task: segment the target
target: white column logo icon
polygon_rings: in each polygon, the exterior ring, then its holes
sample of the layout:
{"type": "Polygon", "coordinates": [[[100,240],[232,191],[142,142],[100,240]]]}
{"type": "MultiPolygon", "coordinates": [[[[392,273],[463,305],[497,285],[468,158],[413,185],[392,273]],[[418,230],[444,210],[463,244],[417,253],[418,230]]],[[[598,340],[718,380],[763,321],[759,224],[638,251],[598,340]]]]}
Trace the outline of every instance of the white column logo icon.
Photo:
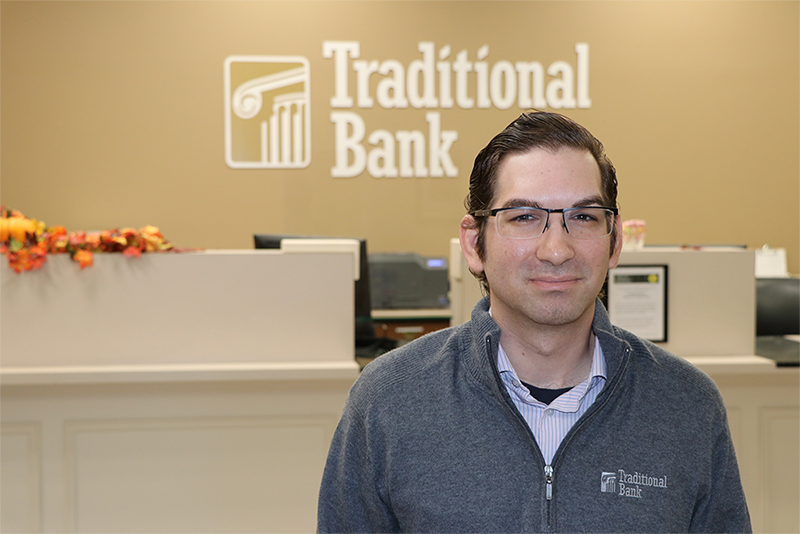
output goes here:
{"type": "Polygon", "coordinates": [[[310,99],[309,84],[310,70],[308,58],[291,56],[231,56],[225,59],[225,151],[226,163],[233,168],[261,168],[286,169],[307,167],[310,162],[310,99]]]}

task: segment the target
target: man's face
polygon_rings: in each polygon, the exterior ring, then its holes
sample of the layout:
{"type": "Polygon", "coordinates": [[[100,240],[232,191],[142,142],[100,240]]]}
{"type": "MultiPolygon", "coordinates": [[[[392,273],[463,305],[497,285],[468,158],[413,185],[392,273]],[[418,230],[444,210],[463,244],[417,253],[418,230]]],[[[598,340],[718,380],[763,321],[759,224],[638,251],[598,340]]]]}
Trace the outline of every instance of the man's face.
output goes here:
{"type": "MultiPolygon", "coordinates": [[[[497,234],[497,217],[490,217],[485,228],[485,255],[480,259],[475,248],[477,229],[461,228],[462,248],[472,271],[485,273],[491,289],[490,294],[493,315],[500,320],[556,326],[570,324],[582,320],[591,323],[595,300],[601,289],[608,269],[616,266],[619,256],[620,244],[611,253],[610,238],[577,239],[568,234],[562,224],[562,213],[552,213],[548,227],[540,237],[531,239],[510,239],[497,234]]],[[[506,156],[498,168],[495,196],[491,208],[528,206],[555,209],[591,205],[602,206],[601,177],[597,163],[589,152],[565,147],[553,153],[539,148],[520,154],[506,156]]]]}

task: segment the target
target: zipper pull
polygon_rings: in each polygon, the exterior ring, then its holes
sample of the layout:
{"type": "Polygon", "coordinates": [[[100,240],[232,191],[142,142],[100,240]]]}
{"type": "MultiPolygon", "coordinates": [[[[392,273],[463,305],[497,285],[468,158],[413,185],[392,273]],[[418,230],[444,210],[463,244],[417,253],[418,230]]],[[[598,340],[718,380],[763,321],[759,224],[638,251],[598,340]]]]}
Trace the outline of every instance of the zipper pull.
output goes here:
{"type": "Polygon", "coordinates": [[[548,501],[552,499],[552,491],[553,473],[554,471],[552,466],[548,465],[544,468],[545,473],[546,489],[546,498],[548,501]]]}

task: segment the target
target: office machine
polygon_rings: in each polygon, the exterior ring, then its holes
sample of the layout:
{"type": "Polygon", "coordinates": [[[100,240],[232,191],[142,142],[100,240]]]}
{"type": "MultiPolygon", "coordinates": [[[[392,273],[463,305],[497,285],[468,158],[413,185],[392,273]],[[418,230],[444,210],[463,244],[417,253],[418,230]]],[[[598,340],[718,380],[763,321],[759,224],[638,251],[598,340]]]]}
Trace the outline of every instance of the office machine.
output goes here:
{"type": "Polygon", "coordinates": [[[381,253],[369,255],[372,304],[372,309],[432,309],[449,307],[449,298],[448,263],[446,258],[428,258],[412,253],[381,253]]]}

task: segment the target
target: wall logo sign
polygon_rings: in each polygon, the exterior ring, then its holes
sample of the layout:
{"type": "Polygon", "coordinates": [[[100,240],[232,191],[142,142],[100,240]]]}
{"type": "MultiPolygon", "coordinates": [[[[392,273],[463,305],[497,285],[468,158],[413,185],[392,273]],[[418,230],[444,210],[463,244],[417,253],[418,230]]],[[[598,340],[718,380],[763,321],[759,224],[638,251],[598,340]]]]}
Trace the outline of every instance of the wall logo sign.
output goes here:
{"type": "Polygon", "coordinates": [[[225,109],[225,156],[228,167],[240,169],[294,169],[307,167],[311,160],[310,107],[310,66],[307,58],[298,56],[229,56],[224,63],[225,109]]]}
{"type": "MultiPolygon", "coordinates": [[[[557,60],[547,65],[535,60],[515,61],[492,57],[489,46],[485,44],[476,50],[454,50],[448,45],[438,46],[433,42],[418,42],[414,58],[406,63],[392,58],[362,57],[361,43],[357,41],[323,41],[321,57],[334,74],[334,86],[329,88],[331,129],[325,134],[333,137],[335,148],[329,171],[332,178],[352,178],[366,173],[375,178],[417,178],[458,177],[459,171],[450,154],[458,139],[458,132],[449,128],[442,110],[504,109],[589,109],[592,104],[589,94],[589,44],[576,43],[571,61],[557,60]],[[409,109],[425,110],[423,123],[418,113],[405,113],[415,121],[391,132],[381,123],[369,132],[360,110],[376,107],[398,115],[409,109]]],[[[266,169],[295,169],[308,167],[311,161],[310,105],[310,66],[308,58],[296,56],[230,56],[225,61],[225,158],[231,168],[266,169]]]]}

